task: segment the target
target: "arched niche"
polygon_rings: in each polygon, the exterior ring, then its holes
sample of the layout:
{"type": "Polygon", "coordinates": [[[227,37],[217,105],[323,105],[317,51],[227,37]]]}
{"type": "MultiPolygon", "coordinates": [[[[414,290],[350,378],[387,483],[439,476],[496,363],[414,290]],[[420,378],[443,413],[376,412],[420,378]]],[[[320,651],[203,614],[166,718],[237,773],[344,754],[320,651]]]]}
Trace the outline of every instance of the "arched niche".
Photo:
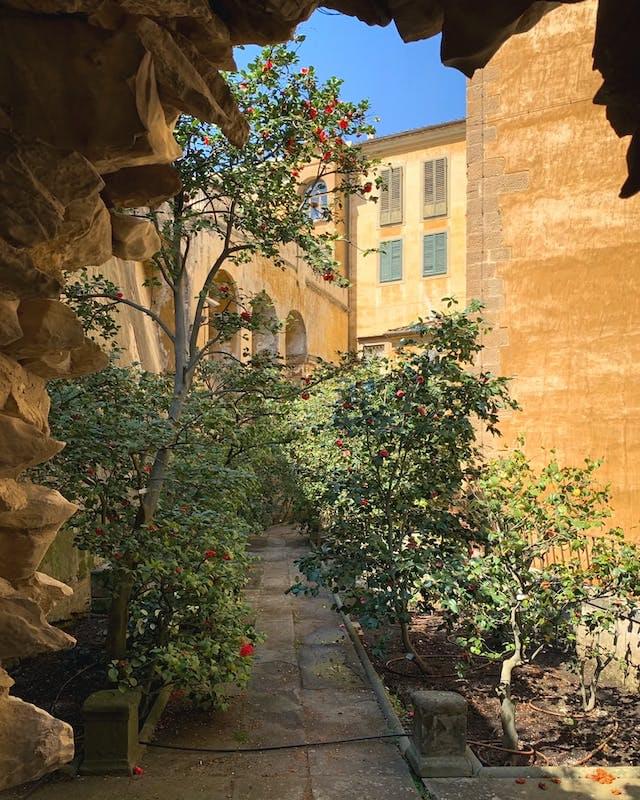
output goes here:
{"type": "Polygon", "coordinates": [[[308,357],[307,336],[306,326],[302,317],[298,311],[292,310],[288,316],[286,323],[285,333],[286,351],[286,364],[291,367],[300,368],[306,363],[308,357]]]}
{"type": "Polygon", "coordinates": [[[253,356],[261,354],[268,354],[274,357],[278,355],[278,334],[277,329],[278,323],[278,319],[274,304],[270,297],[263,290],[255,299],[253,303],[254,314],[258,315],[263,322],[262,327],[258,330],[254,331],[252,337],[251,350],[253,356]]]}
{"type": "MultiPolygon", "coordinates": [[[[210,293],[208,303],[208,316],[206,328],[207,341],[212,341],[218,336],[218,326],[221,316],[227,313],[238,314],[238,289],[232,277],[226,271],[222,270],[217,273],[210,293]]],[[[241,358],[241,332],[237,332],[228,340],[214,342],[211,346],[211,359],[224,359],[227,355],[237,359],[241,358]]]]}

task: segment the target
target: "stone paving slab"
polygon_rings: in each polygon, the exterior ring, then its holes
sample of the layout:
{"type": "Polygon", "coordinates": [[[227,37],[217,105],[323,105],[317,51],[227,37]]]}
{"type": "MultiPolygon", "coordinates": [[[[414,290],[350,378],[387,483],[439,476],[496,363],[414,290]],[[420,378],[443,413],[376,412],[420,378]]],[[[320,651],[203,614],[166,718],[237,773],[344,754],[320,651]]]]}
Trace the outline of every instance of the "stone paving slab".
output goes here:
{"type": "Polygon", "coordinates": [[[600,784],[588,778],[589,770],[585,771],[585,777],[558,777],[558,785],[550,777],[525,778],[526,783],[517,783],[515,777],[502,778],[492,775],[477,778],[445,779],[425,779],[425,785],[434,800],[530,800],[534,799],[539,800],[640,800],[640,771],[636,769],[620,770],[606,768],[608,772],[617,776],[611,784],[600,784]]]}

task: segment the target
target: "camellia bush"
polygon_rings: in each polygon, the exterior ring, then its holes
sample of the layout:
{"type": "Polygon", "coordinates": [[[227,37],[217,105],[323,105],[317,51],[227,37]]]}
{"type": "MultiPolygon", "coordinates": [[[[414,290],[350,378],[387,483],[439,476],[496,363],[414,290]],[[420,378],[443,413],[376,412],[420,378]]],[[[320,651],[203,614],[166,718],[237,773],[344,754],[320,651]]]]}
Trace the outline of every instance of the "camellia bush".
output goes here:
{"type": "Polygon", "coordinates": [[[126,580],[132,587],[129,601],[126,655],[106,653],[109,680],[123,688],[141,686],[147,699],[169,684],[201,705],[224,705],[228,684],[242,685],[248,678],[256,637],[242,594],[250,565],[246,542],[272,521],[274,483],[280,466],[286,466],[283,448],[288,445],[289,432],[279,410],[293,390],[272,366],[204,363],[194,383],[178,429],[169,417],[173,380],[134,368],[115,366],[80,381],[51,384],[53,433],[69,442],[62,454],[39,469],[38,479],[53,486],[64,485],[66,494],[81,507],[73,522],[78,547],[91,551],[114,598],[118,598],[118,587],[126,580]],[[152,522],[139,523],[154,457],[161,447],[172,451],[172,470],[152,522]]]}
{"type": "MultiPolygon", "coordinates": [[[[430,318],[415,325],[415,333],[395,360],[366,363],[350,383],[342,380],[322,434],[325,450],[330,442],[336,456],[327,461],[317,505],[330,510],[321,545],[298,565],[307,579],[293,588],[294,592],[314,592],[321,583],[339,593],[346,607],[366,626],[375,627],[383,623],[399,623],[405,648],[422,664],[412,645],[409,630],[412,610],[430,610],[436,601],[447,602],[451,559],[462,558],[467,533],[455,508],[456,497],[476,460],[476,429],[481,426],[496,434],[500,410],[512,406],[505,379],[472,370],[473,360],[481,349],[480,336],[484,328],[478,303],[461,312],[450,301],[447,313],[433,312],[430,318]]],[[[300,465],[301,477],[309,473],[308,465],[300,465]]]]}
{"type": "Polygon", "coordinates": [[[504,745],[518,751],[519,743],[512,686],[514,670],[534,660],[545,648],[565,651],[580,677],[584,710],[595,708],[598,683],[602,671],[615,655],[603,645],[603,634],[612,634],[620,615],[631,615],[637,606],[640,581],[640,554],[637,547],[625,542],[621,530],[605,528],[611,514],[608,490],[597,485],[594,476],[600,463],[586,459],[582,467],[561,467],[554,456],[540,471],[533,468],[521,448],[486,465],[468,488],[468,515],[479,544],[474,557],[455,565],[461,568],[451,588],[457,606],[450,619],[459,644],[469,652],[502,662],[499,686],[504,745]]]}
{"type": "MultiPolygon", "coordinates": [[[[244,330],[260,333],[269,324],[259,297],[246,299],[226,285],[215,285],[221,268],[250,262],[256,255],[269,260],[275,269],[284,267],[284,248],[296,244],[299,256],[327,282],[344,283],[333,254],[337,233],[318,233],[310,212],[311,195],[301,183],[302,171],[311,172],[311,187],[322,178],[328,189],[321,213],[326,222],[339,219],[343,197],[354,194],[370,199],[376,183],[367,176],[372,163],[353,141],[372,132],[367,102],[351,103],[340,99],[341,80],[318,81],[314,68],[300,65],[294,47],[284,45],[266,49],[244,70],[229,76],[231,89],[247,121],[246,141],[242,147],[232,145],[218,127],[184,116],[178,122],[175,133],[183,153],[174,165],[181,179],[181,190],[161,208],[126,212],[147,219],[156,229],[161,246],[149,264],[152,274],[148,281],[157,302],[146,307],[100,275],[67,284],[66,297],[86,323],[108,327],[108,315],[123,305],[148,316],[162,333],[172,367],[171,399],[165,417],[175,433],[184,429],[184,416],[197,373],[204,361],[220,352],[233,335],[244,330]],[[220,245],[212,262],[203,266],[192,262],[197,239],[206,234],[220,245]]],[[[138,513],[130,520],[132,541],[154,524],[167,483],[171,483],[174,448],[162,445],[148,456],[145,490],[138,513]]],[[[133,551],[125,555],[128,571],[122,569],[109,624],[109,648],[117,658],[126,658],[135,559],[133,551]]]]}

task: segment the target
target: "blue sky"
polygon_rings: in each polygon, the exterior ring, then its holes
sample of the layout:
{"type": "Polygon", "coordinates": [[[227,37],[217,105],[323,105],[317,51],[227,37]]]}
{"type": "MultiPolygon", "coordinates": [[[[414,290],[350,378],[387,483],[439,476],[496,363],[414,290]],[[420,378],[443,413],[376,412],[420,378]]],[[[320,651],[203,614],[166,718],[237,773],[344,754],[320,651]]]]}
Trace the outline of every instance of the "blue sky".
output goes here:
{"type": "MultiPolygon", "coordinates": [[[[378,135],[384,135],[408,129],[462,118],[465,114],[465,78],[456,70],[442,66],[439,56],[440,37],[409,44],[403,43],[393,24],[385,28],[370,28],[358,20],[333,13],[318,11],[297,30],[307,37],[300,50],[302,64],[313,64],[322,80],[334,75],[344,79],[343,97],[354,102],[365,97],[371,101],[373,114],[379,117],[378,135]]],[[[255,55],[255,47],[236,52],[237,65],[242,66],[255,55]]]]}

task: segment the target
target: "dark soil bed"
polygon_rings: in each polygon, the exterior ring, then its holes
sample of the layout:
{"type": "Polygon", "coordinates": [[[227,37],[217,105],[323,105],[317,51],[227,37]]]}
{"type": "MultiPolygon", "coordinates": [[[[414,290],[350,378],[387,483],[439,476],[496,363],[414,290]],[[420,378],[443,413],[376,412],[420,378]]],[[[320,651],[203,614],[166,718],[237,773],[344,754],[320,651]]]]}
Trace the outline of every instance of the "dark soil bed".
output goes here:
{"type": "MultiPolygon", "coordinates": [[[[588,715],[582,713],[576,676],[564,667],[558,654],[550,653],[539,657],[535,664],[519,668],[514,673],[514,698],[517,704],[517,720],[520,737],[527,756],[515,756],[519,764],[554,765],[575,765],[583,761],[589,765],[614,766],[640,766],[640,700],[638,695],[605,684],[600,690],[598,708],[588,715]]],[[[393,627],[383,630],[365,632],[365,646],[371,659],[386,685],[402,706],[403,722],[410,726],[410,692],[420,689],[457,691],[469,702],[469,719],[468,738],[471,748],[485,765],[502,765],[509,762],[510,754],[497,749],[501,744],[499,702],[495,694],[499,673],[499,666],[478,657],[464,663],[462,652],[439,627],[441,620],[435,615],[414,618],[412,637],[418,653],[427,659],[431,675],[423,676],[416,664],[406,659],[398,630],[393,627]],[[461,677],[456,672],[457,664],[465,664],[465,674],[461,677]],[[386,636],[384,655],[379,649],[386,636]]]]}
{"type": "Polygon", "coordinates": [[[34,704],[72,725],[77,743],[82,739],[82,705],[89,694],[104,688],[106,676],[103,659],[106,630],[106,618],[89,614],[76,617],[70,621],[55,624],[78,640],[76,647],[63,651],[58,651],[22,660],[8,669],[16,684],[11,691],[12,695],[34,704]]]}

